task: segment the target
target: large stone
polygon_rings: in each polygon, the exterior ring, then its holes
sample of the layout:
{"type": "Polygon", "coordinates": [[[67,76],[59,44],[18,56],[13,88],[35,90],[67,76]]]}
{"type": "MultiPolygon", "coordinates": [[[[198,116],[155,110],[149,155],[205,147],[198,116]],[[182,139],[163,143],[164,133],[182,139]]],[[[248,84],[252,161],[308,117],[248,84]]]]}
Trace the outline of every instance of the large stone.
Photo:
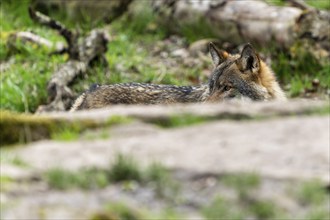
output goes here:
{"type": "Polygon", "coordinates": [[[330,167],[329,148],[329,116],[315,116],[313,117],[296,117],[251,121],[215,121],[188,127],[168,129],[153,128],[143,125],[136,126],[128,124],[110,130],[111,138],[104,140],[79,140],[71,142],[47,141],[36,142],[16,150],[17,156],[40,171],[59,166],[68,169],[76,169],[87,166],[107,167],[118,153],[131,155],[138,161],[144,165],[157,161],[172,169],[181,169],[197,173],[212,173],[219,174],[231,172],[252,171],[259,173],[263,176],[284,179],[306,179],[317,178],[330,184],[329,171],[330,167]],[[121,129],[119,133],[117,129],[121,129]]]}

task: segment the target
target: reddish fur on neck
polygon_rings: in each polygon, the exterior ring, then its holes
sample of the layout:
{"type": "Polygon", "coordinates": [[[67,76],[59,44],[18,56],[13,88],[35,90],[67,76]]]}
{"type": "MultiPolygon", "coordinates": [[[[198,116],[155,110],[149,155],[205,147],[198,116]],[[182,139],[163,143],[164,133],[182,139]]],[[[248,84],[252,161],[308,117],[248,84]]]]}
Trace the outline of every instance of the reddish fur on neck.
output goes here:
{"type": "Polygon", "coordinates": [[[271,97],[275,97],[276,95],[276,91],[274,91],[274,83],[276,83],[276,79],[272,70],[261,60],[260,61],[260,68],[259,72],[258,77],[262,86],[265,87],[271,96],[271,97]]]}

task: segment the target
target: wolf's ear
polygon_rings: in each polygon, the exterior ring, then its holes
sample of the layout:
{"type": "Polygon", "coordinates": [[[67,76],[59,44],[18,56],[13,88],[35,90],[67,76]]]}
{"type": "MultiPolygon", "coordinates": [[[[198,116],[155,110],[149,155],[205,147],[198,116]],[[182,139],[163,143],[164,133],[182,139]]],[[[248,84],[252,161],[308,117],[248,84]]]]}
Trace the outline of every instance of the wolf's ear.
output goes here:
{"type": "Polygon", "coordinates": [[[218,50],[216,46],[211,42],[209,44],[209,51],[211,55],[214,65],[217,66],[223,62],[228,56],[228,53],[222,50],[218,50]]]}
{"type": "Polygon", "coordinates": [[[252,73],[256,73],[259,72],[260,68],[260,62],[259,58],[257,54],[251,45],[249,43],[245,45],[241,53],[241,55],[237,62],[238,65],[240,70],[243,72],[250,70],[252,73]]]}

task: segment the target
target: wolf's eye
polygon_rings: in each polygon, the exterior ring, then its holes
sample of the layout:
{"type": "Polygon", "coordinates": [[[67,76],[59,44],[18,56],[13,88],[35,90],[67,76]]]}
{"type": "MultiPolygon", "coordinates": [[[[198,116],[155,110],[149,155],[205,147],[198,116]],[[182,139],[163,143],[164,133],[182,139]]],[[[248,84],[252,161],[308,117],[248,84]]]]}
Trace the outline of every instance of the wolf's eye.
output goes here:
{"type": "Polygon", "coordinates": [[[224,91],[228,91],[232,88],[231,87],[227,85],[227,87],[226,85],[223,89],[224,91]]]}

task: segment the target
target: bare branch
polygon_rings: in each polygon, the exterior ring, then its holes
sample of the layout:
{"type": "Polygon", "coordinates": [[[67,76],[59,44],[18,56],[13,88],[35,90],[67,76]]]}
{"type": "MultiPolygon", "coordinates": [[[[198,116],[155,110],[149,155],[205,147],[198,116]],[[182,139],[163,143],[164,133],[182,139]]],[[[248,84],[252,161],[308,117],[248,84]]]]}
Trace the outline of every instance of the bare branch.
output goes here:
{"type": "Polygon", "coordinates": [[[312,11],[317,10],[311,6],[310,6],[307,4],[306,4],[304,0],[285,0],[293,6],[299,8],[303,10],[304,10],[312,11]]]}
{"type": "MultiPolygon", "coordinates": [[[[73,45],[75,39],[77,38],[76,33],[74,33],[62,24],[59,22],[39,12],[32,9],[32,7],[29,7],[29,14],[32,20],[33,20],[41,24],[51,28],[59,32],[60,35],[64,37],[68,45],[69,49],[69,51],[72,51],[72,48],[76,48],[73,45]]],[[[73,55],[73,52],[71,52],[70,55],[73,55]]]]}
{"type": "Polygon", "coordinates": [[[17,32],[12,34],[11,34],[9,38],[8,39],[7,44],[11,45],[15,45],[14,44],[16,40],[19,40],[23,42],[31,42],[37,44],[37,45],[46,47],[49,49],[54,49],[55,47],[55,52],[53,53],[57,53],[66,50],[66,49],[64,44],[60,42],[54,43],[45,38],[42,37],[31,32],[17,32]]]}

